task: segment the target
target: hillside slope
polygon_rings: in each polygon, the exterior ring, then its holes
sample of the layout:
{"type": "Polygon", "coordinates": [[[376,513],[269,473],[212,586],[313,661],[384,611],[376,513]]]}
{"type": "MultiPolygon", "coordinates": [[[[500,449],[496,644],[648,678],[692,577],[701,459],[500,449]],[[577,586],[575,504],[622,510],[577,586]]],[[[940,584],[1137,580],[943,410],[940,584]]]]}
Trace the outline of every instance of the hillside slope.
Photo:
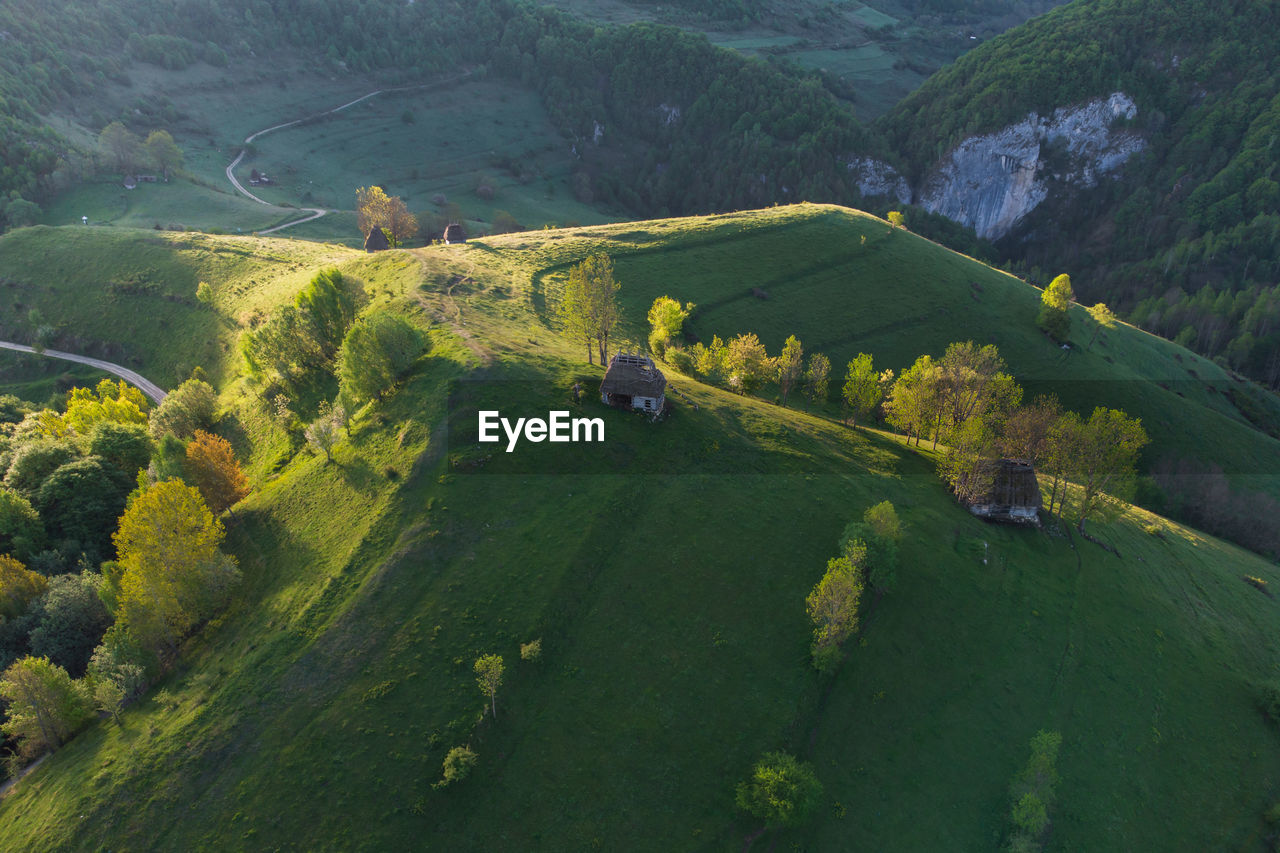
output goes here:
{"type": "MultiPolygon", "coordinates": [[[[1037,729],[1060,729],[1064,738],[1052,843],[1064,849],[1239,847],[1265,833],[1261,815],[1280,794],[1277,733],[1256,709],[1252,683],[1273,675],[1280,623],[1274,600],[1241,580],[1244,574],[1280,583],[1276,567],[1243,551],[1136,510],[1097,531],[1120,555],[1075,539],[985,525],[957,507],[933,474],[933,461],[884,436],[671,376],[688,398],[660,425],[585,401],[581,411],[607,421],[604,445],[523,445],[511,454],[475,443],[475,409],[494,404],[514,417],[570,406],[570,384],[600,377],[545,321],[547,296],[567,262],[596,247],[614,248],[631,318],[658,292],[706,300],[698,331],[767,317],[715,303],[821,245],[872,246],[858,276],[841,275],[840,286],[872,295],[890,279],[943,305],[951,274],[977,277],[990,304],[950,319],[968,333],[984,312],[1004,327],[1035,291],[846,209],[799,207],[744,215],[531,234],[381,256],[376,262],[406,266],[374,299],[434,328],[432,353],[390,401],[361,415],[332,465],[291,445],[229,372],[223,382],[227,419],[255,472],[255,493],[237,509],[229,541],[247,578],[232,609],[191,643],[181,668],[117,725],[98,723],[45,763],[0,804],[0,836],[25,849],[167,848],[174,849],[739,849],[757,826],[733,812],[733,787],[762,752],[783,747],[814,762],[827,794],[811,828],[766,841],[812,848],[988,849],[1006,830],[1007,790],[1037,729]],[[888,498],[908,525],[898,588],[871,607],[862,639],[835,680],[820,683],[808,664],[804,601],[848,521],[888,498]],[[490,651],[508,659],[496,721],[484,716],[470,663],[490,651]],[[481,755],[472,779],[433,791],[445,751],[467,742],[481,755]],[[520,661],[518,644],[542,637],[542,660],[520,661]]],[[[1134,357],[1134,375],[1171,377],[1182,368],[1169,345],[1123,329],[1107,345],[1134,357]]],[[[948,334],[942,320],[920,325],[919,339],[873,347],[887,364],[948,334]]],[[[837,343],[853,318],[831,311],[797,333],[837,343]]],[[[1204,404],[1172,399],[1219,430],[1237,423],[1206,394],[1204,404]]],[[[788,321],[786,289],[752,309],[779,309],[769,345],[788,321]]],[[[264,305],[290,296],[282,280],[255,293],[264,305]]],[[[1021,336],[1003,343],[1012,362],[1021,336]]],[[[283,255],[295,244],[262,241],[283,255]]]]}

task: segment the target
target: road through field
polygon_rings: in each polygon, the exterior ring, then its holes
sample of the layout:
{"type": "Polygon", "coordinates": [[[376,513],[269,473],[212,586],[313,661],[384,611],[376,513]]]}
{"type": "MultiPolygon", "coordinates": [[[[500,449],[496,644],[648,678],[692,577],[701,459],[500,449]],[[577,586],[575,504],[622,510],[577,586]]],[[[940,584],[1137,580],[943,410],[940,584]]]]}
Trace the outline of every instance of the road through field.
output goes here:
{"type": "MultiPolygon", "coordinates": [[[[472,72],[468,71],[449,78],[429,83],[375,90],[337,107],[315,114],[269,127],[251,134],[245,138],[244,145],[248,146],[256,139],[267,134],[340,112],[380,94],[428,88],[447,85],[470,76],[472,72]]],[[[248,149],[242,147],[235,158],[226,168],[225,173],[228,180],[240,194],[262,205],[287,210],[262,199],[245,188],[234,175],[234,171],[242,161],[248,149]]],[[[255,232],[259,236],[268,234],[318,219],[326,215],[329,211],[322,208],[301,208],[311,215],[281,225],[255,232]]]]}
{"type": "Polygon", "coordinates": [[[0,349],[5,349],[49,357],[87,365],[106,371],[123,379],[134,385],[156,404],[161,403],[168,394],[162,388],[134,371],[117,364],[98,359],[50,349],[38,351],[29,346],[0,340],[0,349]]]}

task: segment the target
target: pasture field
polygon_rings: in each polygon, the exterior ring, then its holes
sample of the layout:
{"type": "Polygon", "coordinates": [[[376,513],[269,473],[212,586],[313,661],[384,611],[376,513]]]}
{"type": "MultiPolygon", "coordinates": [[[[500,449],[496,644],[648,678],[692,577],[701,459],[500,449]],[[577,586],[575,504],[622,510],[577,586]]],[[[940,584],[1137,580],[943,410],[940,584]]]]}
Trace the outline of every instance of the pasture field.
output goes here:
{"type": "MultiPolygon", "coordinates": [[[[757,330],[773,351],[791,331],[839,360],[863,348],[895,368],[958,337],[994,338],[1023,380],[1039,377],[1083,403],[1096,393],[1086,377],[1154,387],[1139,398],[1152,421],[1175,412],[1207,453],[1240,423],[1211,391],[1179,397],[1154,385],[1210,369],[1182,349],[1121,326],[1091,350],[1063,358],[1030,328],[1037,290],[853,210],[805,205],[750,213],[521,234],[373,256],[286,240],[165,235],[138,263],[182,269],[219,271],[215,321],[176,301],[168,325],[213,330],[224,317],[285,302],[321,264],[361,273],[372,301],[431,329],[431,349],[392,398],[361,411],[330,465],[266,417],[251,385],[222,363],[222,427],[246,459],[256,489],[230,520],[229,544],[246,577],[230,610],[191,641],[178,669],[116,724],[97,722],[0,800],[0,835],[25,849],[304,849],[739,850],[759,826],[733,809],[733,790],[762,752],[784,748],[813,763],[826,792],[810,826],[757,839],[755,849],[995,849],[1007,836],[1010,786],[1038,729],[1063,733],[1051,848],[1247,849],[1268,833],[1262,814],[1280,797],[1280,733],[1256,708],[1254,683],[1276,675],[1280,611],[1245,575],[1280,584],[1280,570],[1267,561],[1137,509],[1091,529],[1114,553],[1065,532],[990,527],[958,507],[934,474],[936,459],[887,434],[731,393],[667,372],[683,397],[664,423],[601,407],[591,393],[601,372],[547,322],[566,267],[592,250],[614,253],[628,323],[619,345],[644,338],[644,308],[661,293],[702,304],[692,324],[699,337],[757,330]],[[896,588],[865,605],[863,630],[836,676],[821,680],[809,665],[804,597],[821,575],[846,523],[887,498],[906,524],[896,588]],[[588,387],[580,412],[606,420],[603,445],[523,445],[512,453],[476,443],[475,409],[497,406],[512,417],[570,408],[573,381],[588,387]],[[485,653],[503,654],[508,670],[491,718],[470,665],[485,653]],[[481,756],[470,779],[434,790],[445,752],[465,743],[481,756]],[[520,660],[519,645],[540,637],[541,660],[520,660]]],[[[65,250],[111,259],[124,229],[85,229],[65,250]]],[[[171,369],[175,356],[139,326],[141,368],[171,369]]],[[[86,323],[49,296],[40,309],[62,323],[86,323]]],[[[30,229],[28,250],[68,229],[30,229]]],[[[97,308],[108,315],[137,309],[110,300],[97,308]]]]}

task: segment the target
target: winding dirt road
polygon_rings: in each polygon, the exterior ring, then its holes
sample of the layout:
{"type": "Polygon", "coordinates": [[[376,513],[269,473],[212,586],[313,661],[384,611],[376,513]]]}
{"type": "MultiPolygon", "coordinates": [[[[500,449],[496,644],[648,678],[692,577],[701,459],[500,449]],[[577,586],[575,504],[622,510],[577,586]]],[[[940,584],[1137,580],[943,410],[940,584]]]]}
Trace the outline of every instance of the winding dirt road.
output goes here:
{"type": "MultiPolygon", "coordinates": [[[[449,84],[470,76],[474,72],[468,71],[446,79],[429,83],[375,90],[335,108],[263,129],[247,136],[244,141],[245,147],[262,136],[345,110],[380,94],[430,88],[449,84]]],[[[247,149],[243,147],[234,159],[226,168],[225,173],[228,180],[239,193],[257,203],[284,211],[290,209],[271,204],[246,189],[235,176],[234,172],[245,156],[247,149]]],[[[299,208],[308,212],[308,216],[267,229],[254,232],[259,237],[321,218],[331,211],[321,208],[299,208]]]]}
{"type": "Polygon", "coordinates": [[[134,385],[156,404],[161,403],[168,395],[162,388],[134,371],[117,364],[98,359],[50,349],[38,352],[30,346],[10,342],[0,341],[0,349],[4,349],[49,357],[87,365],[106,371],[134,385]]]}

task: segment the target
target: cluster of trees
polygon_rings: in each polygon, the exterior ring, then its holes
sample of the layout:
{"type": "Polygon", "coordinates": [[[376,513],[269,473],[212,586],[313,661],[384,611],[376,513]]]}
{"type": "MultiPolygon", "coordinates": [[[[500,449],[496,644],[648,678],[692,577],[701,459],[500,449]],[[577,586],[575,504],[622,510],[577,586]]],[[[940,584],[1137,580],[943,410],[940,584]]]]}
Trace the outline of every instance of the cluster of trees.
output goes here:
{"type": "Polygon", "coordinates": [[[1135,488],[1137,456],[1149,440],[1139,420],[1113,409],[1097,407],[1087,419],[1072,411],[1063,412],[1055,397],[1040,397],[1023,407],[1021,388],[1005,370],[1005,364],[994,345],[979,347],[972,342],[953,343],[939,360],[925,354],[893,381],[883,405],[886,421],[918,444],[925,438],[948,446],[939,471],[961,500],[973,502],[989,491],[996,471],[994,461],[1004,456],[1025,461],[1054,477],[1047,509],[1062,516],[1068,504],[1068,481],[1079,485],[1071,500],[1078,528],[1083,532],[1085,522],[1130,493],[1135,488]]]}
{"type": "Polygon", "coordinates": [[[247,481],[228,442],[208,432],[216,410],[213,388],[195,378],[181,385],[153,410],[137,390],[113,379],[69,392],[62,410],[38,409],[12,397],[0,398],[0,603],[0,695],[5,701],[3,731],[11,741],[10,759],[18,764],[60,745],[99,711],[115,714],[175,658],[180,641],[224,605],[239,575],[233,561],[219,550],[224,531],[216,516],[246,495],[247,481]]]}
{"type": "Polygon", "coordinates": [[[403,241],[416,235],[419,230],[418,220],[409,210],[401,198],[397,196],[388,196],[380,186],[358,187],[356,194],[357,225],[362,237],[367,237],[374,228],[381,229],[392,248],[397,248],[403,241]]]}
{"type": "Polygon", "coordinates": [[[829,559],[825,573],[806,598],[806,611],[815,628],[811,649],[814,668],[823,673],[835,671],[843,657],[843,644],[858,631],[859,611],[863,593],[869,587],[880,596],[889,591],[895,582],[898,560],[898,546],[902,533],[901,523],[891,502],[884,501],[867,509],[862,519],[847,526],[841,539],[839,556],[829,559]]]}
{"type": "Polygon", "coordinates": [[[600,364],[608,366],[608,346],[610,336],[621,321],[622,316],[617,295],[621,287],[615,278],[611,259],[606,254],[597,253],[570,267],[568,279],[560,293],[557,309],[558,316],[566,333],[584,342],[589,363],[593,363],[593,346],[599,356],[600,364]]]}
{"type": "Polygon", "coordinates": [[[123,175],[133,174],[145,166],[159,169],[167,180],[171,173],[182,167],[185,155],[167,130],[159,129],[151,131],[144,141],[127,129],[123,123],[116,121],[106,126],[99,135],[99,146],[101,155],[112,168],[123,175]]]}
{"type": "Polygon", "coordinates": [[[738,784],[735,793],[735,804],[741,810],[764,822],[766,828],[795,827],[804,824],[821,804],[824,790],[811,764],[800,761],[788,753],[779,751],[764,754],[754,767],[749,778],[738,784]]]}

